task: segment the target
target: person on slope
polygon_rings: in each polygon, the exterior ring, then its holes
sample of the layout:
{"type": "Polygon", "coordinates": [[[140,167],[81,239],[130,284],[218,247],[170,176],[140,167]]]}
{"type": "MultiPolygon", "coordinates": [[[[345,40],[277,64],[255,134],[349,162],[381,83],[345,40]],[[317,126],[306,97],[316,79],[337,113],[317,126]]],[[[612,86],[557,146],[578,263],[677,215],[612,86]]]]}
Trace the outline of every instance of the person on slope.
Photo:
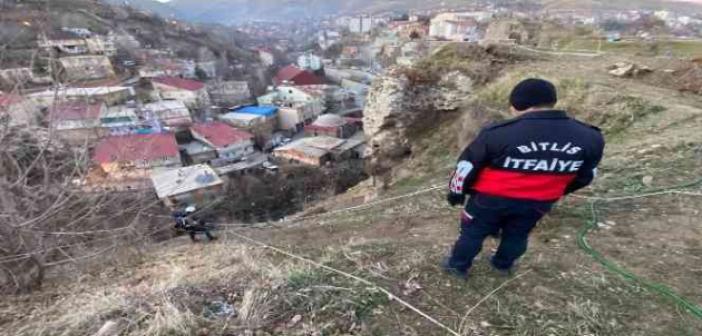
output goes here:
{"type": "Polygon", "coordinates": [[[194,242],[198,241],[196,237],[197,233],[203,233],[209,241],[217,239],[211,233],[204,220],[198,218],[194,215],[196,210],[195,206],[188,206],[182,211],[176,211],[172,213],[176,223],[174,228],[184,231],[188,233],[192,241],[194,242]]]}
{"type": "Polygon", "coordinates": [[[597,173],[597,167],[602,157],[605,144],[600,129],[569,117],[566,112],[554,109],[557,99],[556,89],[552,83],[539,79],[526,79],[515,87],[510,96],[510,101],[515,118],[483,128],[475,139],[462,153],[449,183],[448,203],[452,206],[465,205],[461,218],[460,235],[443,267],[448,273],[465,278],[486,237],[501,232],[501,241],[496,253],[490,259],[491,266],[502,274],[510,274],[515,261],[523,255],[527,249],[528,235],[542,217],[550,211],[554,203],[565,195],[590,185],[597,173]],[[471,197],[466,204],[466,194],[471,197]]]}

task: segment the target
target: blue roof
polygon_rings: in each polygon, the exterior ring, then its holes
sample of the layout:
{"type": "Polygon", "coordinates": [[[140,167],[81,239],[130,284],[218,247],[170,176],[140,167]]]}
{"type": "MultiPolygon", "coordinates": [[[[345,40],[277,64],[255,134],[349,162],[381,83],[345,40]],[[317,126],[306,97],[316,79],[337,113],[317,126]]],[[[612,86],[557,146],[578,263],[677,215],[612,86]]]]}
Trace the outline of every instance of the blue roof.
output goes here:
{"type": "Polygon", "coordinates": [[[272,116],[278,112],[278,107],[274,106],[255,106],[246,106],[232,110],[237,113],[242,113],[258,115],[265,116],[272,116]]]}

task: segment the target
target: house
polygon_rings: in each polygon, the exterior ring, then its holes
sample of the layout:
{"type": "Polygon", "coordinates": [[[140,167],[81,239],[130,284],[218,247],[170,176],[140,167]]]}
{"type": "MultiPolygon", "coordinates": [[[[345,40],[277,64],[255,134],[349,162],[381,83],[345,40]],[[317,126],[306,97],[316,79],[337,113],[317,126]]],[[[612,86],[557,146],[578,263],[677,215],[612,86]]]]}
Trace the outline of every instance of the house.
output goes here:
{"type": "Polygon", "coordinates": [[[62,30],[39,35],[38,46],[46,51],[50,51],[56,54],[76,55],[88,53],[88,48],[85,41],[85,38],[73,32],[62,30]]]}
{"type": "Polygon", "coordinates": [[[396,21],[388,24],[388,29],[399,37],[406,39],[422,39],[429,35],[429,25],[422,21],[396,21]]]}
{"type": "Polygon", "coordinates": [[[109,180],[126,182],[147,179],[151,170],[162,168],[176,168],[182,165],[178,147],[174,134],[170,133],[159,133],[155,134],[137,134],[107,137],[100,140],[94,150],[93,160],[109,180]]]}
{"type": "Polygon", "coordinates": [[[249,130],[252,130],[260,125],[267,123],[267,119],[265,116],[254,114],[241,113],[233,112],[229,112],[221,115],[217,116],[217,119],[233,127],[249,130]]]}
{"type": "Polygon", "coordinates": [[[339,138],[349,138],[355,134],[358,130],[357,123],[353,122],[353,121],[334,114],[323,114],[317,118],[314,122],[304,127],[306,136],[319,136],[321,135],[339,138]]]}
{"type": "Polygon", "coordinates": [[[115,73],[110,59],[104,55],[82,55],[80,56],[62,57],[57,60],[58,64],[58,70],[56,74],[63,82],[70,82],[96,80],[115,77],[115,73]]]}
{"type": "Polygon", "coordinates": [[[267,49],[259,48],[257,50],[261,63],[266,66],[269,67],[275,64],[275,59],[274,55],[271,51],[267,49]]]}
{"type": "Polygon", "coordinates": [[[347,23],[349,31],[353,33],[368,33],[380,24],[385,21],[379,17],[365,16],[361,16],[353,17],[349,18],[347,23]]]}
{"type": "Polygon", "coordinates": [[[10,126],[29,125],[35,125],[39,122],[40,116],[40,109],[33,101],[16,94],[5,94],[0,91],[0,124],[6,120],[10,126]]]}
{"type": "Polygon", "coordinates": [[[54,105],[49,108],[48,117],[48,124],[56,133],[61,138],[73,145],[81,145],[88,141],[94,140],[105,135],[105,131],[100,122],[100,118],[105,112],[107,106],[103,103],[93,103],[74,101],[66,101],[54,105]]]}
{"type": "Polygon", "coordinates": [[[313,120],[316,115],[310,104],[292,103],[285,107],[280,107],[278,114],[278,129],[285,131],[287,131],[292,134],[295,134],[304,129],[305,124],[313,120]]]}
{"type": "Polygon", "coordinates": [[[291,107],[296,104],[310,105],[310,111],[312,112],[311,119],[321,114],[327,109],[326,100],[326,87],[320,86],[319,87],[313,86],[291,86],[285,85],[273,88],[271,91],[257,99],[259,105],[286,107],[291,107]]]}
{"type": "Polygon", "coordinates": [[[191,127],[191,133],[193,138],[206,144],[216,150],[219,158],[231,161],[239,160],[249,155],[254,153],[254,145],[253,140],[254,136],[250,133],[232,127],[222,122],[210,122],[195,124],[191,127]]]}
{"type": "Polygon", "coordinates": [[[322,69],[323,65],[321,57],[312,54],[307,53],[300,55],[297,59],[297,66],[301,69],[313,71],[317,71],[322,69]]]}
{"type": "Polygon", "coordinates": [[[100,123],[101,127],[108,129],[111,135],[119,135],[130,134],[140,127],[139,119],[136,112],[136,108],[122,105],[118,106],[108,107],[103,110],[100,116],[100,123]]]}
{"type": "Polygon", "coordinates": [[[0,69],[0,87],[23,87],[31,84],[36,85],[49,85],[54,81],[48,73],[42,74],[36,74],[31,67],[18,67],[16,68],[10,68],[0,69]]]}
{"type": "Polygon", "coordinates": [[[217,151],[213,148],[202,142],[197,140],[193,140],[184,144],[179,145],[179,147],[183,161],[186,165],[209,163],[213,160],[217,159],[217,151]]]}
{"type": "Polygon", "coordinates": [[[174,77],[156,77],[151,80],[153,86],[163,100],[177,100],[183,102],[188,108],[195,109],[209,105],[210,100],[204,83],[193,80],[174,77]]]}
{"type": "Polygon", "coordinates": [[[365,140],[361,134],[346,140],[325,136],[307,137],[296,140],[284,146],[276,148],[273,152],[273,155],[279,158],[310,165],[319,166],[324,166],[330,162],[361,158],[365,140]]]}
{"type": "Polygon", "coordinates": [[[247,131],[254,134],[256,143],[261,147],[266,147],[267,142],[269,141],[273,133],[277,128],[278,121],[277,117],[279,109],[275,106],[245,106],[231,110],[232,112],[222,115],[218,118],[224,122],[247,131]]]}
{"type": "Polygon", "coordinates": [[[95,54],[110,56],[114,55],[116,51],[114,40],[114,35],[103,36],[95,34],[84,28],[64,28],[60,31],[51,32],[48,34],[40,34],[38,42],[38,46],[43,49],[59,56],[66,55],[95,54]]]}
{"type": "Polygon", "coordinates": [[[341,41],[341,35],[339,32],[331,30],[324,30],[319,33],[317,41],[318,45],[324,50],[326,50],[333,45],[341,41]]]}
{"type": "Polygon", "coordinates": [[[233,107],[239,105],[250,104],[252,97],[248,82],[244,81],[220,81],[208,85],[207,88],[211,101],[218,106],[233,107]]]}
{"type": "Polygon", "coordinates": [[[222,191],[224,182],[209,165],[200,164],[193,166],[153,171],[150,176],[153,186],[159,199],[163,201],[166,206],[170,207],[174,207],[184,204],[194,204],[203,205],[215,197],[222,191]]]}
{"type": "Polygon", "coordinates": [[[149,57],[145,54],[140,56],[142,66],[139,67],[138,73],[140,77],[145,78],[163,77],[166,76],[176,77],[195,78],[195,70],[196,66],[195,62],[188,60],[182,60],[160,55],[153,57],[149,57]]]}
{"type": "Polygon", "coordinates": [[[31,94],[27,96],[36,102],[40,107],[47,108],[54,104],[55,99],[59,97],[59,101],[103,102],[108,106],[113,106],[125,103],[135,96],[134,89],[130,87],[118,86],[100,86],[102,87],[82,88],[63,88],[51,89],[31,94]]]}
{"type": "Polygon", "coordinates": [[[429,36],[436,38],[453,41],[466,41],[477,42],[480,37],[477,37],[479,22],[478,20],[483,17],[472,13],[442,13],[432,19],[429,30],[429,36]]]}
{"type": "Polygon", "coordinates": [[[293,65],[288,65],[280,70],[276,75],[272,81],[277,85],[282,85],[287,83],[289,85],[308,85],[323,84],[323,80],[312,73],[308,71],[299,68],[293,65]]]}
{"type": "Polygon", "coordinates": [[[183,102],[176,100],[163,100],[144,104],[142,108],[142,112],[147,120],[156,120],[162,125],[170,127],[182,127],[191,125],[193,121],[189,110],[183,102]]]}

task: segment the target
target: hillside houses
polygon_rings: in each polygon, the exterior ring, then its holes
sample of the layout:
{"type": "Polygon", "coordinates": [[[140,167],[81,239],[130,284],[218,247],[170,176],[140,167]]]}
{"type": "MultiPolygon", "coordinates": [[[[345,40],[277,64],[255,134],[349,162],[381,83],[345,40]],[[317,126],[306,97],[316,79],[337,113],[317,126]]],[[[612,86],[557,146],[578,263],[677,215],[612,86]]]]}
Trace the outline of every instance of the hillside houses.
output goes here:
{"type": "Polygon", "coordinates": [[[221,122],[209,122],[196,124],[192,126],[191,131],[193,138],[215,149],[219,158],[229,161],[234,161],[242,159],[246,156],[254,153],[253,135],[247,132],[233,128],[221,122]]]}
{"type": "Polygon", "coordinates": [[[479,20],[483,19],[481,15],[477,15],[472,13],[442,13],[432,19],[429,31],[429,36],[440,39],[452,41],[463,41],[478,42],[480,38],[478,31],[479,20]]]}
{"type": "Polygon", "coordinates": [[[164,100],[143,104],[142,109],[145,119],[158,121],[162,126],[175,127],[182,127],[191,125],[193,121],[191,114],[187,106],[182,102],[178,100],[164,100]]]}
{"type": "Polygon", "coordinates": [[[253,134],[255,138],[255,143],[262,148],[267,146],[272,137],[273,132],[277,129],[278,121],[278,115],[279,109],[274,106],[244,106],[233,110],[225,114],[219,116],[219,120],[232,126],[238,128],[245,130],[253,134]]]}
{"type": "Polygon", "coordinates": [[[95,34],[84,28],[72,28],[64,27],[59,31],[51,32],[39,35],[38,44],[39,47],[52,53],[59,56],[66,55],[72,55],[91,54],[111,56],[115,54],[116,50],[113,35],[104,36],[95,34]]]}
{"type": "Polygon", "coordinates": [[[304,137],[284,146],[275,149],[273,153],[277,157],[284,160],[315,166],[323,166],[336,161],[342,161],[348,159],[357,159],[362,157],[364,149],[365,139],[362,137],[353,137],[346,140],[327,136],[304,137]]]}
{"type": "Polygon", "coordinates": [[[275,77],[273,78],[273,82],[277,85],[283,85],[287,84],[292,85],[313,85],[324,84],[323,80],[311,72],[306,70],[303,70],[293,65],[289,65],[279,70],[275,77]]]}
{"type": "Polygon", "coordinates": [[[323,135],[343,139],[352,137],[360,129],[359,124],[355,119],[346,118],[333,114],[324,114],[320,116],[313,122],[304,128],[306,136],[319,136],[323,135]]]}
{"type": "Polygon", "coordinates": [[[239,105],[249,104],[253,98],[247,81],[217,81],[207,85],[207,89],[212,103],[219,106],[232,107],[239,105]]]}
{"type": "Polygon", "coordinates": [[[192,166],[179,168],[165,169],[154,171],[150,174],[150,179],[158,198],[163,201],[166,206],[173,207],[180,206],[183,204],[203,203],[214,198],[223,191],[224,182],[210,166],[201,164],[192,166]]]}
{"type": "Polygon", "coordinates": [[[111,61],[107,56],[101,55],[79,55],[81,56],[63,57],[58,59],[59,68],[57,75],[64,82],[72,82],[103,79],[116,77],[111,61]]]}
{"type": "Polygon", "coordinates": [[[94,141],[104,135],[105,133],[101,126],[100,117],[106,112],[106,104],[99,102],[94,103],[75,101],[68,101],[55,104],[49,108],[47,119],[48,124],[56,133],[61,138],[71,144],[80,145],[94,141]]]}
{"type": "Polygon", "coordinates": [[[169,133],[139,135],[138,134],[107,137],[98,142],[93,153],[93,161],[97,164],[101,174],[110,185],[120,186],[126,189],[131,189],[148,179],[152,170],[162,168],[176,168],[182,166],[179,150],[174,134],[169,133]]]}
{"type": "Polygon", "coordinates": [[[305,105],[309,106],[312,116],[315,117],[323,113],[327,108],[326,91],[327,87],[319,86],[294,86],[283,85],[274,88],[266,94],[257,98],[258,105],[271,105],[291,108],[297,105],[305,105]]]}
{"type": "Polygon", "coordinates": [[[197,109],[209,105],[210,101],[205,84],[198,81],[175,77],[157,77],[150,80],[155,90],[162,99],[167,100],[176,100],[184,103],[188,108],[197,109]]]}
{"type": "Polygon", "coordinates": [[[73,87],[50,89],[27,95],[29,98],[36,102],[40,107],[47,108],[53,105],[57,98],[60,101],[67,101],[102,102],[109,106],[123,104],[134,97],[135,93],[133,88],[124,86],[103,86],[101,87],[95,87],[87,88],[73,87]]]}

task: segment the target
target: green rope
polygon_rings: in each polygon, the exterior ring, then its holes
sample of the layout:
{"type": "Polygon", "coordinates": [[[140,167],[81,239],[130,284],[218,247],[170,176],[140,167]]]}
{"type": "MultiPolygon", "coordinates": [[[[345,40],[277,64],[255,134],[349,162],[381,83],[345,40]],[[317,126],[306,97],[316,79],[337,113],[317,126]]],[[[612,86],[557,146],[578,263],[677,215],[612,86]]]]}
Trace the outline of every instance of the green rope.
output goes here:
{"type": "MultiPolygon", "coordinates": [[[[577,242],[579,247],[608,270],[623,277],[627,281],[639,284],[646,289],[657,293],[676,304],[677,306],[682,308],[697,319],[702,320],[702,308],[696,304],[686,299],[667,286],[663,284],[641,278],[619,266],[614,262],[608,259],[599,252],[594,249],[587,241],[586,236],[597,226],[598,220],[597,201],[590,201],[591,218],[579,231],[577,237],[577,242]]],[[[677,186],[657,189],[650,192],[670,191],[693,187],[702,184],[702,179],[694,182],[687,183],[677,186]]]]}

